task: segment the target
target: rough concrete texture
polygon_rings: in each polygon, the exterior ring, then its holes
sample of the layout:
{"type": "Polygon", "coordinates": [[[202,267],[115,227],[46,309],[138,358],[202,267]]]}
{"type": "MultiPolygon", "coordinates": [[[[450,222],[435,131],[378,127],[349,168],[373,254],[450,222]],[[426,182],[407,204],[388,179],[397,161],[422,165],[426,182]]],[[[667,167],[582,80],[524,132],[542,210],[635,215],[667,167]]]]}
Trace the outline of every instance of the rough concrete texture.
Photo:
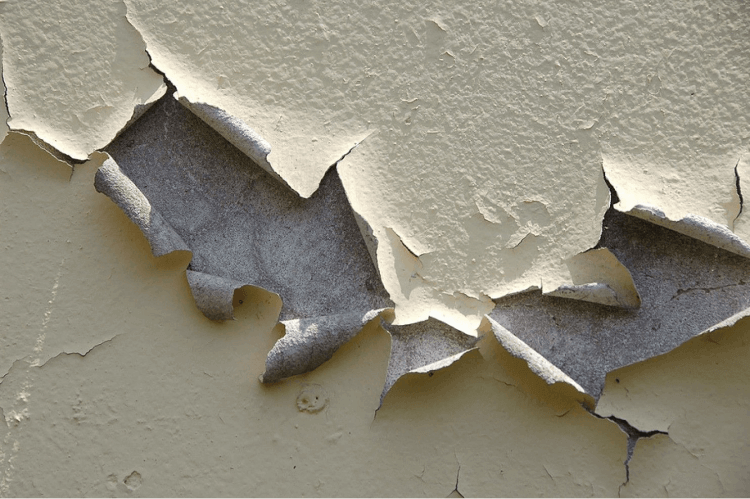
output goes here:
{"type": "Polygon", "coordinates": [[[605,218],[601,246],[608,248],[629,269],[642,300],[640,308],[630,310],[544,296],[539,292],[524,293],[499,300],[490,317],[564,372],[584,388],[588,393],[597,398],[602,390],[607,373],[617,368],[665,353],[726,319],[750,308],[750,266],[747,259],[634,217],[610,210],[605,218]]]}

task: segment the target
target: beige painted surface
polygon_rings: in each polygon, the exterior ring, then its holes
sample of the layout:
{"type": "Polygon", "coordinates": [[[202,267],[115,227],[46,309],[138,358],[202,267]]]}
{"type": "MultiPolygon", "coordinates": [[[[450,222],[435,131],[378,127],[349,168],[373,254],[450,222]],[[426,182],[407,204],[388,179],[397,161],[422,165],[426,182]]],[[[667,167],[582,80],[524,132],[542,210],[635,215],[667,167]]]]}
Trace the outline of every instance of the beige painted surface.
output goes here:
{"type": "Polygon", "coordinates": [[[660,430],[669,433],[638,441],[630,466],[631,481],[623,490],[623,495],[633,496],[656,495],[688,496],[699,495],[747,496],[750,491],[750,390],[747,381],[750,371],[750,319],[745,318],[732,327],[719,330],[693,339],[666,355],[615,371],[608,376],[607,385],[596,412],[604,416],[615,415],[644,431],[660,430]]]}
{"type": "Polygon", "coordinates": [[[271,293],[245,291],[234,312],[238,320],[219,324],[206,319],[195,307],[184,273],[190,257],[179,252],[155,259],[143,235],[110,200],[94,191],[93,176],[105,155],[98,153],[132,118],[166,89],[143,49],[189,101],[217,106],[243,121],[271,145],[270,167],[303,197],[313,194],[325,170],[335,161],[354,209],[370,224],[378,240],[376,261],[403,323],[433,315],[474,334],[493,297],[536,287],[550,293],[561,285],[606,283],[632,304],[636,298],[625,269],[582,254],[596,244],[609,198],[601,167],[620,195],[622,210],[646,202],[674,219],[697,214],[748,240],[748,210],[741,211],[734,173],[748,187],[748,12],[743,2],[685,2],[642,6],[625,3],[476,3],[458,9],[451,3],[398,2],[369,6],[309,2],[248,8],[227,2],[126,2],[2,2],[0,23],[10,131],[0,145],[0,414],[0,496],[17,495],[258,495],[557,496],[750,495],[747,320],[692,340],[671,353],[612,373],[596,413],[626,420],[640,430],[668,432],[637,440],[626,482],[627,437],[614,422],[586,412],[594,402],[566,384],[549,385],[487,334],[475,350],[441,371],[406,375],[395,384],[378,410],[389,354],[389,335],[373,323],[316,371],[265,387],[256,380],[281,329],[275,326],[281,302],[271,293]],[[19,130],[30,132],[68,157],[86,162],[74,166],[52,156],[19,130]]]}

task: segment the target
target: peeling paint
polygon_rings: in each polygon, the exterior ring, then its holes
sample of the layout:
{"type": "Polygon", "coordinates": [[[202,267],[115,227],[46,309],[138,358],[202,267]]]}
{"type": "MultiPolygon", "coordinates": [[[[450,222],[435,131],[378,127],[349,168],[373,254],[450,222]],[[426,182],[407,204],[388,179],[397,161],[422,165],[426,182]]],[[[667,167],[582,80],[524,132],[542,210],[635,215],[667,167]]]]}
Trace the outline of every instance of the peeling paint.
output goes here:
{"type": "Polygon", "coordinates": [[[744,201],[748,182],[748,9],[740,2],[635,5],[612,2],[596,5],[482,1],[468,6],[395,2],[365,8],[347,2],[244,5],[185,1],[66,2],[52,6],[12,0],[0,5],[5,127],[0,130],[0,232],[3,241],[2,324],[0,367],[0,495],[194,495],[252,493],[260,495],[527,495],[747,495],[748,457],[746,389],[750,232],[744,201]]]}

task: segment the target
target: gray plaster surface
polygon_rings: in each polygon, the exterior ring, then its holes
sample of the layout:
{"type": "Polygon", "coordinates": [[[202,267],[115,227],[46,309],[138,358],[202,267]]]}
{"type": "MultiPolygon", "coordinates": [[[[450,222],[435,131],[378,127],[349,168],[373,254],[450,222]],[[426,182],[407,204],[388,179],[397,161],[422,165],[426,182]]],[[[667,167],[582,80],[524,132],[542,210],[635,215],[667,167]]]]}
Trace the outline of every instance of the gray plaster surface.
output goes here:
{"type": "Polygon", "coordinates": [[[605,218],[600,245],[610,249],[631,273],[642,302],[640,308],[631,310],[542,295],[538,290],[498,299],[490,317],[519,338],[582,386],[589,393],[598,399],[603,387],[606,374],[614,369],[665,353],[724,320],[750,307],[750,260],[643,220],[610,209],[605,218]]]}

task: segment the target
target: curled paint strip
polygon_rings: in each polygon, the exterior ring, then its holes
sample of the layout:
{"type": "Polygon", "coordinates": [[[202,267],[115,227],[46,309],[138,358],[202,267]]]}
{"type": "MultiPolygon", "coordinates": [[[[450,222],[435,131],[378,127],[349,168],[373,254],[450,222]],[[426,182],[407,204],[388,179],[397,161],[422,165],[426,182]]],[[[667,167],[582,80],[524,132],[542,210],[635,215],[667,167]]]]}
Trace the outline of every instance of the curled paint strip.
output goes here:
{"type": "Polygon", "coordinates": [[[154,255],[158,257],[176,251],[190,251],[189,247],[164,218],[161,214],[154,210],[149,201],[136,185],[123,173],[117,164],[112,158],[108,158],[97,171],[94,184],[97,191],[108,196],[141,230],[148,240],[154,255]]]}
{"type": "Polygon", "coordinates": [[[200,311],[207,317],[212,320],[218,321],[233,320],[233,300],[234,292],[247,284],[221,277],[195,271],[187,270],[186,273],[189,285],[196,304],[200,311]]]}
{"type": "Polygon", "coordinates": [[[230,114],[224,110],[206,103],[192,102],[185,97],[176,92],[174,96],[178,101],[221,135],[232,144],[245,154],[282,184],[291,189],[287,182],[275,171],[267,158],[271,151],[271,145],[243,120],[230,114]]]}
{"type": "Polygon", "coordinates": [[[750,258],[750,245],[735,234],[727,227],[704,217],[690,214],[678,220],[670,220],[662,210],[654,206],[645,204],[638,204],[627,213],[715,246],[745,257],[750,258]]]}
{"type": "Polygon", "coordinates": [[[584,389],[575,381],[561,370],[545,358],[490,317],[486,316],[495,337],[502,346],[513,356],[525,360],[530,369],[549,384],[560,383],[566,383],[572,386],[582,393],[586,393],[584,389]]]}
{"type": "Polygon", "coordinates": [[[266,370],[259,378],[262,383],[272,383],[293,376],[306,373],[313,370],[329,360],[340,347],[351,339],[368,323],[380,319],[380,313],[386,309],[370,310],[364,314],[358,313],[282,321],[286,332],[284,336],[278,340],[267,356],[266,363],[266,370]]]}

